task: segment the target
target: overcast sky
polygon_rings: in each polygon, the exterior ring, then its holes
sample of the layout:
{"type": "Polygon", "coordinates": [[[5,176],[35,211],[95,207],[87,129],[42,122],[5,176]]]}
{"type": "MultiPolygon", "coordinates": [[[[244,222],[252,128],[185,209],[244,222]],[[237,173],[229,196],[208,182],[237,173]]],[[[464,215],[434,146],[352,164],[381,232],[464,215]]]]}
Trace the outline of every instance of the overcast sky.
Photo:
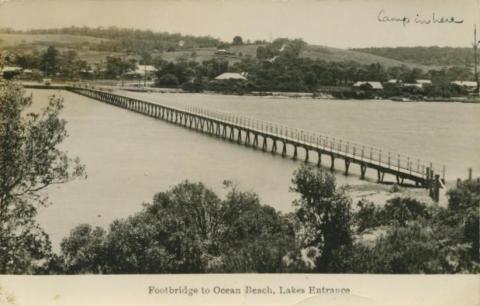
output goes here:
{"type": "Polygon", "coordinates": [[[199,35],[209,35],[229,41],[237,34],[247,39],[274,39],[280,37],[301,38],[310,43],[345,48],[349,47],[438,45],[443,46],[469,46],[473,39],[473,24],[480,24],[480,0],[351,0],[158,0],[0,0],[0,27],[10,27],[16,29],[47,28],[61,27],[74,25],[78,26],[103,27],[113,26],[154,30],[199,35]],[[452,17],[464,23],[420,25],[414,21],[417,14],[423,19],[432,19],[432,13],[438,17],[452,17]],[[379,17],[409,18],[411,22],[405,25],[401,22],[379,22],[378,15],[383,10],[379,17]]]}

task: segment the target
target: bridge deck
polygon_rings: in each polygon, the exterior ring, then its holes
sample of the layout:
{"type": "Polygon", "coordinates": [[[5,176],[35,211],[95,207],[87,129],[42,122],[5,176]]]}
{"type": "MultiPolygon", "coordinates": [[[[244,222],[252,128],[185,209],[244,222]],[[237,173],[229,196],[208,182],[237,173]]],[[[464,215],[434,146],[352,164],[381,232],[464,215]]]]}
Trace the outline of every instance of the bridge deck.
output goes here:
{"type": "Polygon", "coordinates": [[[218,136],[231,140],[236,137],[239,142],[258,146],[258,138],[261,137],[263,141],[262,149],[266,149],[270,139],[270,149],[273,153],[277,152],[277,142],[283,144],[282,156],[286,156],[287,144],[294,148],[294,158],[298,157],[297,149],[302,147],[305,151],[305,160],[309,161],[309,151],[318,153],[318,163],[320,164],[322,155],[331,156],[331,167],[333,170],[335,158],[344,160],[347,174],[350,163],[360,164],[361,168],[361,176],[364,177],[367,167],[378,171],[378,180],[382,182],[384,173],[395,175],[399,183],[405,179],[413,181],[417,185],[427,186],[433,178],[433,172],[445,174],[445,167],[440,167],[429,162],[401,154],[384,151],[380,149],[326,136],[313,132],[284,126],[279,124],[241,116],[230,113],[209,110],[197,107],[191,107],[181,108],[114,94],[110,92],[91,88],[69,87],[69,90],[95,99],[144,114],[185,126],[189,123],[191,128],[204,131],[206,126],[207,131],[218,136]],[[252,144],[250,136],[255,137],[252,144]],[[228,132],[231,137],[226,137],[228,132]]]}

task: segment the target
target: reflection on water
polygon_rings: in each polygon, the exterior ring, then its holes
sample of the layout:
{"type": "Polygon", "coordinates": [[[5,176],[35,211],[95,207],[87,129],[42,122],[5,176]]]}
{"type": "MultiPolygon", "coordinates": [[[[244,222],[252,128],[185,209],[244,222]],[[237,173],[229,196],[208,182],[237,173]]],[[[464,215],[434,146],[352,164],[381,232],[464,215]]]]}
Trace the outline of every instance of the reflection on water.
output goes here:
{"type": "MultiPolygon", "coordinates": [[[[239,145],[235,145],[212,137],[98,102],[67,92],[57,92],[65,97],[65,108],[62,115],[68,122],[67,128],[70,136],[62,146],[72,155],[79,156],[87,167],[88,179],[51,187],[48,191],[53,206],[40,210],[39,221],[49,234],[55,246],[76,225],[82,223],[106,226],[115,218],[125,217],[139,210],[142,202],[148,202],[156,192],[163,191],[183,180],[200,181],[222,194],[222,180],[229,179],[236,182],[241,190],[257,192],[264,203],[285,211],[292,211],[291,203],[295,197],[289,190],[292,173],[300,163],[239,145]]],[[[128,94],[150,100],[179,105],[194,105],[237,113],[294,127],[303,128],[338,137],[430,159],[447,165],[447,180],[465,176],[468,167],[474,167],[474,173],[480,173],[480,144],[479,133],[480,105],[437,103],[402,103],[375,101],[339,101],[182,94],[128,94]]],[[[48,96],[55,92],[34,90],[34,109],[46,103],[48,96]]],[[[356,176],[337,175],[338,184],[362,184],[356,176]]],[[[352,172],[359,171],[353,165],[352,172]]],[[[370,173],[372,179],[376,173],[370,173]]]]}

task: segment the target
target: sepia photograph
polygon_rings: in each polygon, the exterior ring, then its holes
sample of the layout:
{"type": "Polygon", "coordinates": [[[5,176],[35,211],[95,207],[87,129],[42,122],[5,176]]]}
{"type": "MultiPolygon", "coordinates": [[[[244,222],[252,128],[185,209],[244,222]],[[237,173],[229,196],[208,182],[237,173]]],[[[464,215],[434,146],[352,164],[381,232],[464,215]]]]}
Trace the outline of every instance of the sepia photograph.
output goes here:
{"type": "Polygon", "coordinates": [[[445,1],[335,0],[0,0],[0,305],[454,305],[480,305],[480,53],[480,2],[476,0],[445,1]]]}

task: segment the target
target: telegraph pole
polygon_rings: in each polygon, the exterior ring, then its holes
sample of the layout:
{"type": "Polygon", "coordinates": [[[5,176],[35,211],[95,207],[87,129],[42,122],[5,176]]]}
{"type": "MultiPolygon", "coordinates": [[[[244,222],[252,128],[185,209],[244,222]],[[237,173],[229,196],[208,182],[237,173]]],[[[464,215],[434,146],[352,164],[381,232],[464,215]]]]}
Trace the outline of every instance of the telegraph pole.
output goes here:
{"type": "Polygon", "coordinates": [[[144,88],[146,88],[147,73],[146,62],[144,62],[144,88]]]}
{"type": "Polygon", "coordinates": [[[473,44],[474,52],[474,74],[477,85],[476,90],[476,94],[479,95],[480,95],[480,82],[478,72],[478,59],[477,52],[480,41],[477,41],[477,31],[476,26],[475,24],[474,31],[474,40],[473,44]]]}

